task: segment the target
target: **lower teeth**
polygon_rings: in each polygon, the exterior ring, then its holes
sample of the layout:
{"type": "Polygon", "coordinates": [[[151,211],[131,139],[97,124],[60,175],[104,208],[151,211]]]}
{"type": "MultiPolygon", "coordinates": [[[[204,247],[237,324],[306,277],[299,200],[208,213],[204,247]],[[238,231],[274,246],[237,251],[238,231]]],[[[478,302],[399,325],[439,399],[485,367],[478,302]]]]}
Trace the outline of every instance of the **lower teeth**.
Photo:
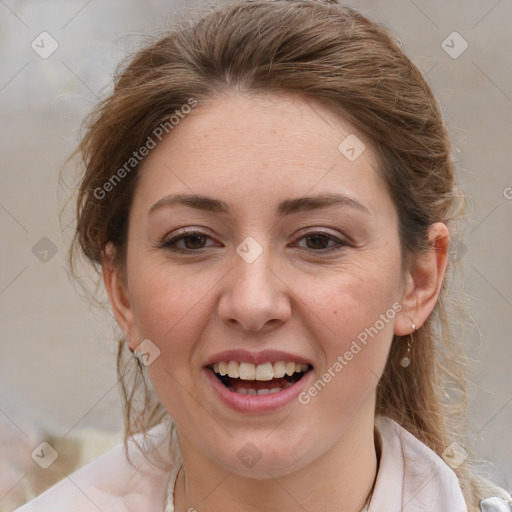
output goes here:
{"type": "Polygon", "coordinates": [[[263,389],[256,390],[252,388],[241,388],[236,391],[232,386],[227,388],[230,391],[235,392],[239,394],[246,395],[259,395],[272,394],[277,393],[285,389],[286,389],[292,385],[291,383],[287,383],[283,388],[263,389]]]}

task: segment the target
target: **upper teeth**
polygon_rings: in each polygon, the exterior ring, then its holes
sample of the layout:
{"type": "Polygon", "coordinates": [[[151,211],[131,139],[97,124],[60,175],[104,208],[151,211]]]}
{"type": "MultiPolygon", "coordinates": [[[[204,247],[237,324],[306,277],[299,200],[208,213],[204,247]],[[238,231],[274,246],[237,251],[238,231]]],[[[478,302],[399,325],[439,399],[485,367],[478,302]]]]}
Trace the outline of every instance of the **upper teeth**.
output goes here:
{"type": "Polygon", "coordinates": [[[297,372],[302,372],[308,370],[309,364],[304,364],[292,362],[278,361],[273,364],[269,362],[257,365],[247,362],[227,361],[224,361],[213,364],[214,373],[218,373],[222,376],[227,375],[232,378],[239,378],[243,380],[249,380],[268,381],[274,378],[281,378],[286,375],[290,376],[297,372]]]}

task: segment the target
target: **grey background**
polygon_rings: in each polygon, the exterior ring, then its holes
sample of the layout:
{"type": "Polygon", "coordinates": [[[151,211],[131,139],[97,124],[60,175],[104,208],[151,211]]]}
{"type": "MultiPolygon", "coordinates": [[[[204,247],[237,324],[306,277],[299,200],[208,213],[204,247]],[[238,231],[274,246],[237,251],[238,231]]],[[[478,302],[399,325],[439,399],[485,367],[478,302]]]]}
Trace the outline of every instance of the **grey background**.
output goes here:
{"type": "MultiPolygon", "coordinates": [[[[177,10],[185,6],[200,6],[200,2],[159,1],[9,0],[0,1],[0,168],[2,183],[0,191],[0,224],[2,236],[2,256],[0,270],[1,346],[0,369],[0,440],[3,436],[36,447],[44,431],[63,437],[80,428],[95,427],[116,432],[122,427],[115,373],[112,316],[91,307],[80,295],[88,295],[71,283],[64,268],[71,233],[69,206],[60,226],[59,215],[71,191],[57,182],[62,164],[77,141],[82,118],[111,84],[112,72],[126,51],[134,48],[141,34],[149,34],[173,21],[177,10]],[[58,50],[44,60],[29,45],[44,30],[58,42],[58,50]],[[50,249],[45,262],[39,250],[50,249]],[[58,251],[52,256],[51,245],[58,251]]],[[[354,1],[348,3],[391,28],[401,40],[407,53],[425,74],[444,108],[445,118],[457,148],[459,183],[470,201],[470,216],[461,254],[464,263],[466,290],[473,321],[468,330],[473,368],[471,417],[477,454],[493,463],[490,469],[496,482],[512,490],[512,386],[510,377],[512,368],[512,303],[511,236],[512,188],[510,133],[512,116],[511,35],[512,4],[511,0],[447,1],[406,0],[354,1]],[[455,30],[470,46],[457,58],[450,57],[441,44],[455,30]]],[[[73,172],[67,169],[65,185],[73,182],[73,172]]],[[[457,52],[461,41],[447,39],[457,52]]]]}

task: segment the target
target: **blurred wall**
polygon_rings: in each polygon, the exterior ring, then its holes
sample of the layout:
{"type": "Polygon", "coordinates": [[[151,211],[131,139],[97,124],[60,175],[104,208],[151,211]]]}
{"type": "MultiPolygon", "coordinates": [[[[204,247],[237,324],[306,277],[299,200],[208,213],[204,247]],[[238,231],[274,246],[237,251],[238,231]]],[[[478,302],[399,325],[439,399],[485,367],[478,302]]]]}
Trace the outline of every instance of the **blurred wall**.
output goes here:
{"type": "MultiPolygon", "coordinates": [[[[73,175],[68,169],[63,183],[59,183],[59,173],[65,159],[77,141],[81,120],[111,83],[114,67],[128,50],[134,49],[140,37],[175,20],[176,11],[186,6],[200,6],[199,2],[151,0],[145,2],[112,0],[108,2],[80,0],[7,0],[0,2],[0,164],[2,184],[0,191],[0,226],[2,234],[2,263],[0,269],[0,305],[2,318],[0,370],[0,436],[36,448],[42,431],[65,437],[79,428],[94,427],[119,433],[121,418],[114,366],[113,317],[92,308],[80,295],[88,294],[71,283],[66,272],[66,250],[72,233],[68,211],[59,224],[59,213],[65,205],[73,175]]],[[[465,267],[467,292],[474,322],[470,329],[473,364],[472,418],[478,455],[492,461],[495,481],[512,489],[512,445],[509,432],[512,425],[512,342],[512,276],[511,253],[512,185],[510,136],[512,119],[512,37],[508,22],[512,17],[512,3],[504,0],[455,1],[433,0],[354,1],[350,4],[393,29],[408,54],[426,75],[441,103],[457,149],[459,182],[470,199],[471,209],[466,238],[457,246],[465,267]]]]}

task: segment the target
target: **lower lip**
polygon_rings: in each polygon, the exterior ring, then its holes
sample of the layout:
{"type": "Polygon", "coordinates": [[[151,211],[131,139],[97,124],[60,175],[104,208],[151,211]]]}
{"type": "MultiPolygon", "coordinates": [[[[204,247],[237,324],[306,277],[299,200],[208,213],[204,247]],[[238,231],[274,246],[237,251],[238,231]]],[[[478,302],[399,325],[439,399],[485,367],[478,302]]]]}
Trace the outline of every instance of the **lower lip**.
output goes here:
{"type": "Polygon", "coordinates": [[[211,368],[204,368],[207,380],[208,379],[216,393],[224,404],[239,412],[248,413],[261,413],[270,412],[285,406],[295,400],[301,392],[306,386],[313,374],[312,370],[308,371],[300,380],[283,390],[275,393],[262,395],[243,395],[230,390],[222,384],[220,380],[215,375],[211,368]]]}

